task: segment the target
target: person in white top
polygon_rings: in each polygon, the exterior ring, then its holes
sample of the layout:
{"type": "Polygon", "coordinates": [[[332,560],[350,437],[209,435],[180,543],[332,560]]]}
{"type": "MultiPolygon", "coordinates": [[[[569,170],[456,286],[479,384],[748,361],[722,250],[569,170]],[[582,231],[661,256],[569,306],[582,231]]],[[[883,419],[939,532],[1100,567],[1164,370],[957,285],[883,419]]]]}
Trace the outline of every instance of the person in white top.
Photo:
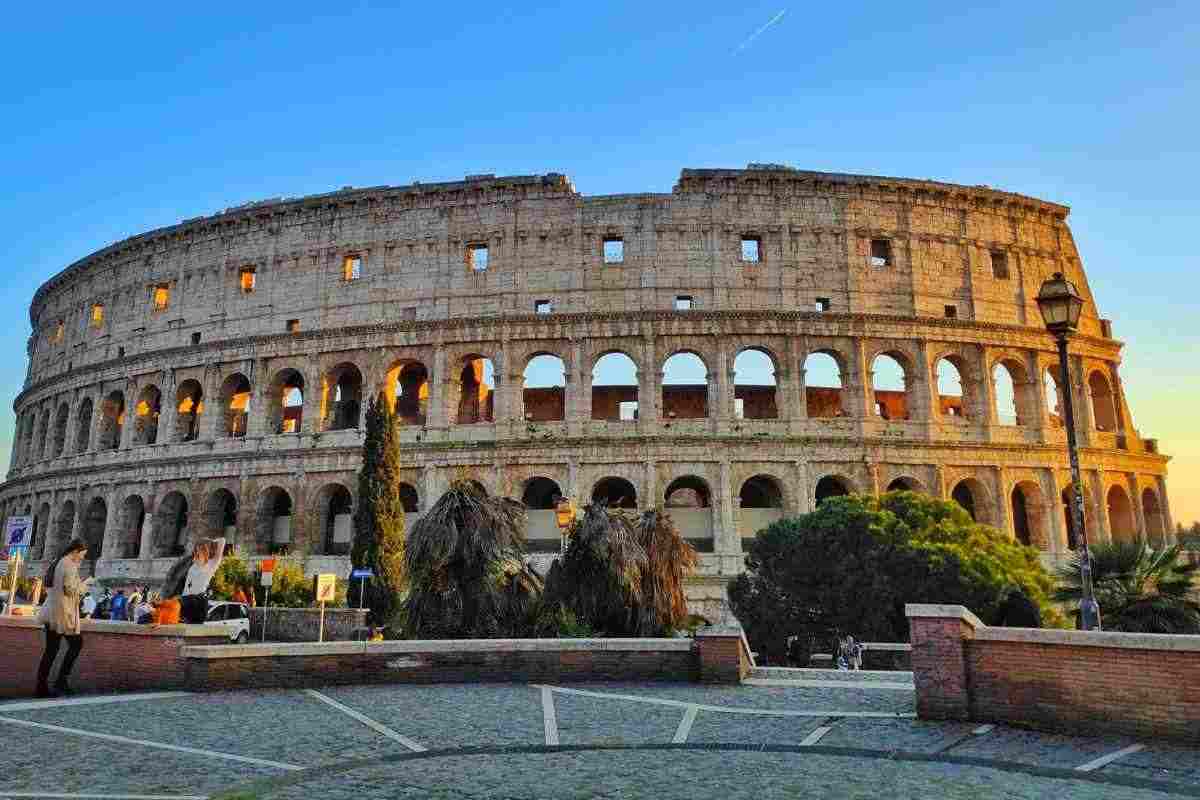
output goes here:
{"type": "Polygon", "coordinates": [[[86,618],[91,618],[96,608],[97,604],[93,595],[89,592],[82,598],[82,616],[86,618]]]}
{"type": "Polygon", "coordinates": [[[187,623],[204,623],[207,616],[207,594],[208,587],[223,558],[226,539],[222,538],[201,540],[195,545],[192,556],[192,562],[187,572],[181,599],[181,621],[187,623]]]}
{"type": "Polygon", "coordinates": [[[77,569],[89,549],[83,540],[73,539],[66,549],[48,568],[45,579],[47,598],[37,617],[45,632],[46,646],[37,670],[36,697],[47,697],[71,693],[68,681],[73,666],[82,648],[80,617],[80,597],[91,586],[91,578],[80,580],[77,569]],[[49,675],[64,639],[67,646],[53,692],[48,685],[49,675]]]}

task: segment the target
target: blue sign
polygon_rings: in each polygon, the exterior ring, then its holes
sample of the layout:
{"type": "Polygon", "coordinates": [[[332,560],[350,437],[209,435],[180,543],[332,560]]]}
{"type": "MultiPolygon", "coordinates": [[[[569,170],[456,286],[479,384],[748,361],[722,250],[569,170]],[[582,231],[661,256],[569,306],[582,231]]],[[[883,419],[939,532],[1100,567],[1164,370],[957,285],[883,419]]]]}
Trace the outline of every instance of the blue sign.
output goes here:
{"type": "Polygon", "coordinates": [[[364,579],[373,577],[373,570],[370,568],[360,568],[352,570],[351,577],[353,579],[364,579]]]}

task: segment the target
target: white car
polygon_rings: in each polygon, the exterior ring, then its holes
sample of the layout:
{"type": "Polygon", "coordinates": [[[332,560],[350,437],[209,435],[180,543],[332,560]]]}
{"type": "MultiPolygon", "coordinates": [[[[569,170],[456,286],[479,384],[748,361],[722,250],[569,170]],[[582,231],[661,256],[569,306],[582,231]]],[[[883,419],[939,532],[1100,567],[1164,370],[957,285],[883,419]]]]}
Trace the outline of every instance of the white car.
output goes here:
{"type": "Polygon", "coordinates": [[[245,604],[233,602],[222,601],[210,603],[207,618],[207,623],[220,625],[226,628],[231,642],[238,644],[244,644],[249,641],[250,633],[250,623],[248,609],[245,604]]]}

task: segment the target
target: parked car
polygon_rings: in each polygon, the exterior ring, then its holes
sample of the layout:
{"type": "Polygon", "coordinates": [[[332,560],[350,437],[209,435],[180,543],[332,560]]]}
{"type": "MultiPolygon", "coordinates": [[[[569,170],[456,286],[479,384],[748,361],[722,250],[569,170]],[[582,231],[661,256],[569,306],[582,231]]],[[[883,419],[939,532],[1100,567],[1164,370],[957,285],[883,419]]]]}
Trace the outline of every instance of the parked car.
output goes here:
{"type": "Polygon", "coordinates": [[[238,644],[244,644],[249,641],[250,633],[250,624],[248,608],[245,604],[221,601],[210,604],[206,623],[222,625],[226,628],[231,642],[238,644]]]}

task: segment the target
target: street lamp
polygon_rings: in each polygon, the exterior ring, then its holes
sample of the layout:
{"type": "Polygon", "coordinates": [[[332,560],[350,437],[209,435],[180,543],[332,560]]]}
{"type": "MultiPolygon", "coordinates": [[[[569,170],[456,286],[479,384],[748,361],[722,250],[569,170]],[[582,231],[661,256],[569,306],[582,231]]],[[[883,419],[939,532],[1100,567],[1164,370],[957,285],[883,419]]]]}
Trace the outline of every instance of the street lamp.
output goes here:
{"type": "Polygon", "coordinates": [[[1043,283],[1036,300],[1047,329],[1056,337],[1059,357],[1063,408],[1067,435],[1072,481],[1072,523],[1080,538],[1082,550],[1081,559],[1082,598],[1080,611],[1082,630],[1101,630],[1100,608],[1094,596],[1091,561],[1084,521],[1082,483],[1080,473],[1072,399],[1072,390],[1068,362],[1068,339],[1076,330],[1084,301],[1073,283],[1065,279],[1062,273],[1056,273],[1043,283]]]}

